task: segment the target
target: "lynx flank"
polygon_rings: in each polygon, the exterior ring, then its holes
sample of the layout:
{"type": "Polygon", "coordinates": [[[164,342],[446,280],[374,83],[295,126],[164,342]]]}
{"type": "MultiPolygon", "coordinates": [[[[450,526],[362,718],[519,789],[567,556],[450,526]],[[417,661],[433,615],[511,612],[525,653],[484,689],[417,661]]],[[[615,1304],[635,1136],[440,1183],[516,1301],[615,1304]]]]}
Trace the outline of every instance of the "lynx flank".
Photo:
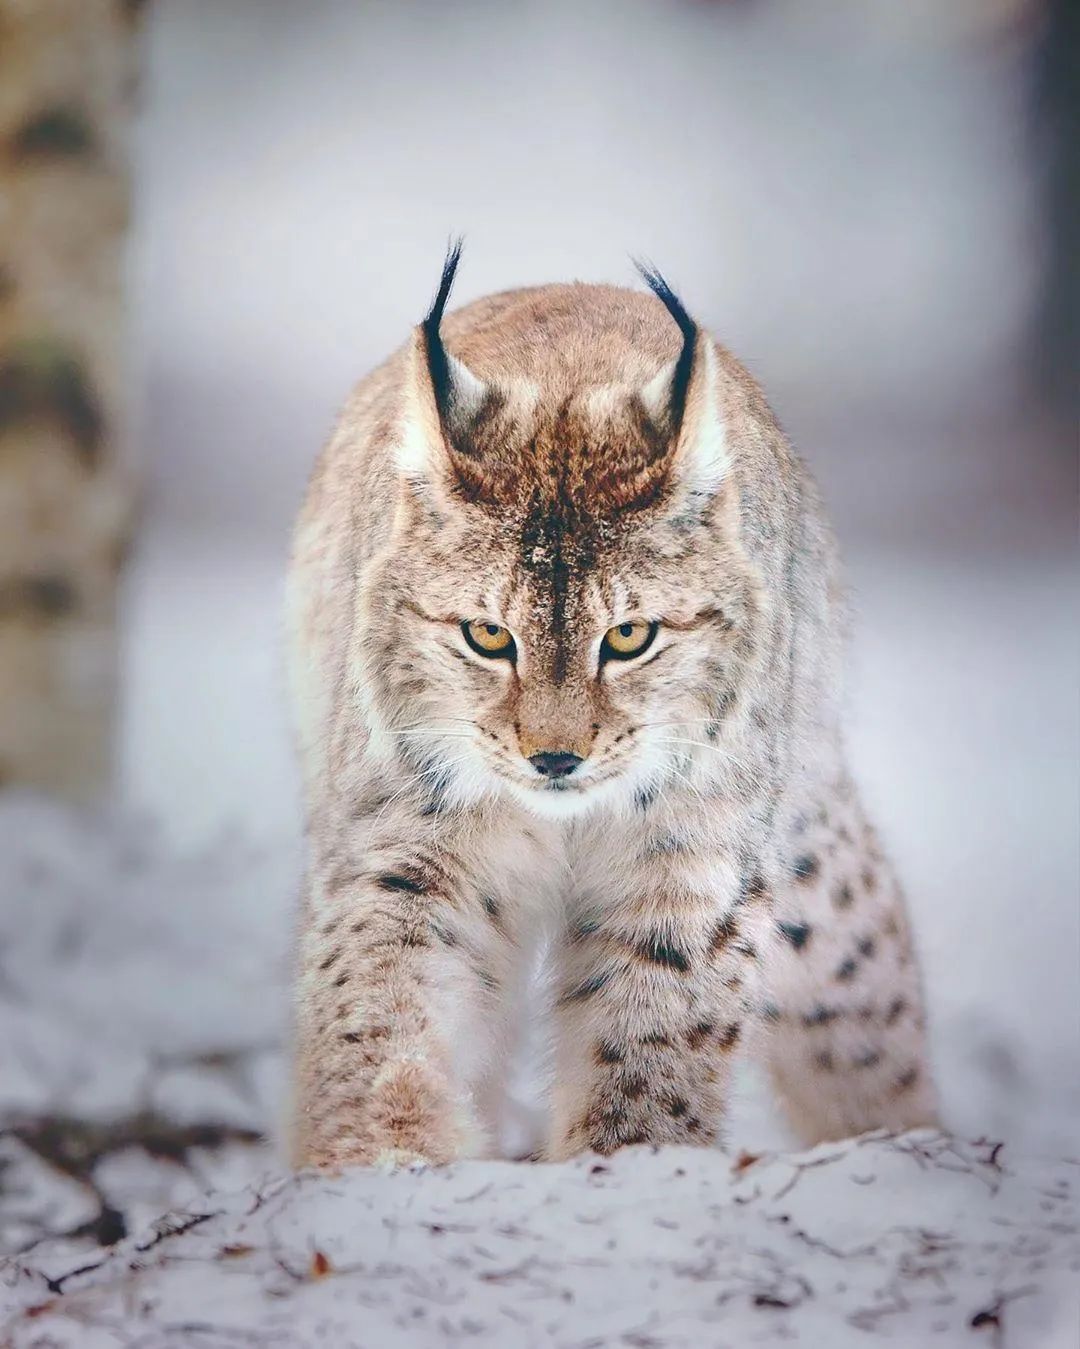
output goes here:
{"type": "Polygon", "coordinates": [[[691,319],[660,276],[643,270],[651,294],[581,283],[515,291],[483,299],[441,320],[459,258],[452,250],[433,307],[405,348],[358,385],[315,471],[297,529],[290,581],[292,678],[306,786],[309,854],[300,935],[293,1150],[296,1164],[323,1166],[488,1155],[516,1002],[540,941],[550,942],[555,1026],[547,1158],[647,1141],[710,1145],[721,1138],[734,1058],[744,1046],[763,1055],[795,1131],[807,1142],[934,1121],[935,1097],[926,1062],[922,998],[904,901],[846,770],[840,720],[844,607],[834,546],[813,485],[748,373],[691,319]]]}

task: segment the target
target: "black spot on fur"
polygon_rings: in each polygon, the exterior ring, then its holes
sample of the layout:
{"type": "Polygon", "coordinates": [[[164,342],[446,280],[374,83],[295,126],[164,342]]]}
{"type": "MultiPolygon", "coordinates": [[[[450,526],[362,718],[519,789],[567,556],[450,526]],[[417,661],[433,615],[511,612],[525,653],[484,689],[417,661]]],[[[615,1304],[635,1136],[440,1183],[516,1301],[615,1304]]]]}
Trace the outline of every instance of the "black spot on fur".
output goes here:
{"type": "Polygon", "coordinates": [[[779,930],[796,951],[804,949],[809,941],[812,930],[807,923],[795,923],[780,921],[777,925],[779,930]]]}
{"type": "Polygon", "coordinates": [[[686,1032],[685,1040],[689,1048],[693,1050],[699,1049],[715,1031],[714,1022],[704,1021],[699,1023],[686,1032]]]}
{"type": "Polygon", "coordinates": [[[718,1038],[718,1042],[721,1048],[728,1049],[734,1046],[739,1040],[741,1036],[741,1023],[730,1023],[721,1033],[718,1038]]]}
{"type": "Polygon", "coordinates": [[[603,972],[590,977],[560,999],[563,1004],[586,1000],[602,989],[610,980],[611,976],[610,972],[603,972]]]}
{"type": "Polygon", "coordinates": [[[814,1060],[816,1066],[824,1071],[832,1071],[835,1066],[835,1061],[832,1052],[828,1050],[822,1050],[815,1055],[814,1060]]]}
{"type": "Polygon", "coordinates": [[[659,789],[654,786],[638,788],[634,794],[634,802],[637,809],[646,813],[659,797],[659,789]]]}
{"type": "Polygon", "coordinates": [[[630,1100],[637,1100],[645,1093],[647,1085],[645,1079],[638,1075],[633,1075],[623,1079],[618,1085],[621,1094],[630,1100]]]}
{"type": "Polygon", "coordinates": [[[458,942],[455,934],[438,923],[431,921],[429,925],[432,934],[441,942],[449,948],[453,948],[457,946],[458,942]]]}
{"type": "Polygon", "coordinates": [[[842,1012],[838,1009],[819,1004],[810,1012],[802,1016],[802,1024],[808,1028],[825,1025],[842,1017],[842,1012]]]}
{"type": "Polygon", "coordinates": [[[795,859],[792,868],[793,874],[796,879],[803,882],[813,879],[818,873],[820,864],[816,857],[806,854],[795,859]]]}
{"type": "Polygon", "coordinates": [[[604,1064],[614,1064],[623,1062],[625,1055],[621,1048],[609,1042],[599,1042],[596,1047],[595,1054],[597,1063],[604,1064]]]}
{"type": "Polygon", "coordinates": [[[574,922],[569,933],[569,939],[573,942],[581,941],[599,931],[600,923],[596,919],[583,917],[574,922]]]}
{"type": "Polygon", "coordinates": [[[501,912],[500,907],[496,899],[490,895],[484,895],[482,902],[486,913],[497,925],[501,919],[501,912]]]}
{"type": "Polygon", "coordinates": [[[399,873],[384,873],[377,878],[377,884],[386,890],[420,894],[425,892],[426,887],[422,879],[415,875],[410,875],[399,873]]]}
{"type": "Polygon", "coordinates": [[[839,910],[844,910],[850,907],[854,899],[854,894],[852,888],[849,883],[843,882],[834,890],[833,897],[833,904],[839,910]]]}
{"type": "Polygon", "coordinates": [[[416,768],[429,799],[437,805],[433,814],[445,808],[445,800],[453,782],[453,769],[433,760],[413,747],[407,745],[399,747],[399,752],[416,768]]]}
{"type": "Polygon", "coordinates": [[[627,1133],[623,1133],[617,1136],[617,1146],[630,1146],[650,1143],[650,1138],[644,1130],[638,1129],[627,1133]]]}
{"type": "Polygon", "coordinates": [[[670,1039],[667,1034],[660,1032],[655,1032],[641,1037],[641,1044],[646,1045],[660,1047],[670,1047],[670,1039]]]}
{"type": "Polygon", "coordinates": [[[874,937],[863,937],[857,944],[857,950],[864,958],[870,958],[875,954],[876,948],[876,943],[874,937]]]}
{"type": "Polygon", "coordinates": [[[668,943],[658,934],[653,934],[635,948],[636,953],[642,958],[656,964],[672,968],[685,973],[690,969],[690,961],[686,954],[668,943]]]}
{"type": "Polygon", "coordinates": [[[780,1009],[775,1003],[767,1002],[761,1006],[761,1015],[764,1020],[775,1022],[780,1021],[782,1014],[780,1009]]]}
{"type": "Polygon", "coordinates": [[[687,1100],[680,1096],[668,1097],[666,1104],[667,1113],[673,1118],[678,1118],[686,1114],[689,1108],[689,1104],[687,1100]]]}
{"type": "Polygon", "coordinates": [[[841,982],[846,982],[853,978],[858,968],[858,963],[853,957],[847,957],[840,963],[835,972],[835,978],[841,982]]]}
{"type": "Polygon", "coordinates": [[[900,1075],[895,1082],[894,1091],[897,1095],[902,1094],[912,1088],[918,1080],[919,1076],[919,1068],[912,1066],[900,1075]]]}
{"type": "Polygon", "coordinates": [[[764,900],[769,897],[769,889],[763,876],[756,872],[743,879],[741,886],[741,902],[750,902],[764,900]]]}
{"type": "Polygon", "coordinates": [[[324,972],[331,968],[341,956],[342,952],[339,950],[333,952],[322,961],[318,967],[319,971],[324,972]]]}
{"type": "Polygon", "coordinates": [[[714,928],[710,937],[709,946],[709,954],[715,956],[725,949],[739,934],[740,928],[730,914],[719,921],[714,928]]]}
{"type": "Polygon", "coordinates": [[[903,997],[897,997],[891,1003],[885,1014],[884,1023],[887,1027],[894,1025],[907,1009],[908,1004],[903,997]]]}
{"type": "Polygon", "coordinates": [[[856,1056],[853,1060],[853,1067],[860,1069],[866,1069],[878,1066],[882,1058],[881,1052],[877,1050],[867,1050],[856,1056]]]}

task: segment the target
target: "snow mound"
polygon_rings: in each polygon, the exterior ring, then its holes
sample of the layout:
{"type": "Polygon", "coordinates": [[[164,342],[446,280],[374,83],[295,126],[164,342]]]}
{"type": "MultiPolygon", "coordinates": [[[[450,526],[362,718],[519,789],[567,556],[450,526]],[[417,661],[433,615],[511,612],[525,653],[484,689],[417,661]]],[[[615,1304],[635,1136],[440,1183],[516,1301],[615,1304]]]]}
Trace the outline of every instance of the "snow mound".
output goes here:
{"type": "Polygon", "coordinates": [[[153,1349],[183,1345],[414,1346],[423,1344],[607,1346],[665,1349],[800,1343],[831,1348],[877,1338],[906,1346],[969,1344],[1059,1349],[1077,1344],[1080,1252],[1074,1191],[1080,1164],[1011,1158],[1001,1146],[922,1131],[901,1136],[875,1135],[798,1154],[730,1157],[710,1150],[633,1148],[604,1160],[590,1155],[560,1166],[473,1161],[434,1171],[277,1177],[232,1195],[212,1194],[114,1246],[88,1254],[63,1242],[44,1242],[2,1266],[0,1342],[12,1348],[91,1349],[123,1343],[153,1349]]]}

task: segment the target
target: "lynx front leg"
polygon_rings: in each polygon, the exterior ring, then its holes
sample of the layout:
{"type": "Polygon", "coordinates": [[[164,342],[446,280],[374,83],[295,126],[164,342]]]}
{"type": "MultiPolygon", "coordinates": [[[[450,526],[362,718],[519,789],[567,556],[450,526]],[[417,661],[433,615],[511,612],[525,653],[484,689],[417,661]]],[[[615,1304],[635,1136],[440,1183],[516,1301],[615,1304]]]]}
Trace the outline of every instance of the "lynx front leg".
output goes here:
{"type": "Polygon", "coordinates": [[[807,1143],[857,1134],[878,1127],[899,1129],[937,1123],[936,1097],[927,1060],[923,999],[903,895],[848,782],[844,781],[824,806],[795,825],[790,844],[789,881],[776,895],[781,937],[766,971],[767,1054],[770,1071],[795,1132],[807,1143]]]}
{"type": "Polygon", "coordinates": [[[648,888],[600,914],[584,905],[572,912],[563,950],[557,1016],[556,1076],[553,1131],[547,1155],[559,1160],[589,1147],[604,1154],[631,1143],[662,1142],[705,1145],[717,1140],[721,1128],[733,1059],[742,1039],[747,1000],[756,982],[765,885],[742,886],[735,882],[697,893],[668,867],[656,867],[648,888]]]}
{"type": "Polygon", "coordinates": [[[297,1054],[297,1091],[294,1158],[297,1165],[335,1166],[416,1159],[439,1163],[485,1150],[484,1132],[472,1096],[472,1086],[484,1070],[484,1033],[499,1020],[500,989],[515,952],[496,901],[459,878],[451,879],[445,857],[398,849],[397,857],[375,856],[363,870],[334,868],[314,877],[303,944],[297,1054]]]}

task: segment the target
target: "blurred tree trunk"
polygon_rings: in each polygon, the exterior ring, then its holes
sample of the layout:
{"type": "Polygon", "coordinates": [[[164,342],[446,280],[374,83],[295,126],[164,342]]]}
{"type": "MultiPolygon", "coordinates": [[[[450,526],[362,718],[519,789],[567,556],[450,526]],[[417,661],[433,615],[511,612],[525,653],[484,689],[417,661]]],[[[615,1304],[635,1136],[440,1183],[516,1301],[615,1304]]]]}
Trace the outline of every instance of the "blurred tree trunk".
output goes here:
{"type": "Polygon", "coordinates": [[[110,783],[116,680],[116,602],[118,577],[133,514],[134,476],[124,441],[123,266],[129,203],[126,143],[133,105],[134,7],[119,0],[0,0],[0,781],[39,787],[78,799],[90,800],[110,783]]]}

